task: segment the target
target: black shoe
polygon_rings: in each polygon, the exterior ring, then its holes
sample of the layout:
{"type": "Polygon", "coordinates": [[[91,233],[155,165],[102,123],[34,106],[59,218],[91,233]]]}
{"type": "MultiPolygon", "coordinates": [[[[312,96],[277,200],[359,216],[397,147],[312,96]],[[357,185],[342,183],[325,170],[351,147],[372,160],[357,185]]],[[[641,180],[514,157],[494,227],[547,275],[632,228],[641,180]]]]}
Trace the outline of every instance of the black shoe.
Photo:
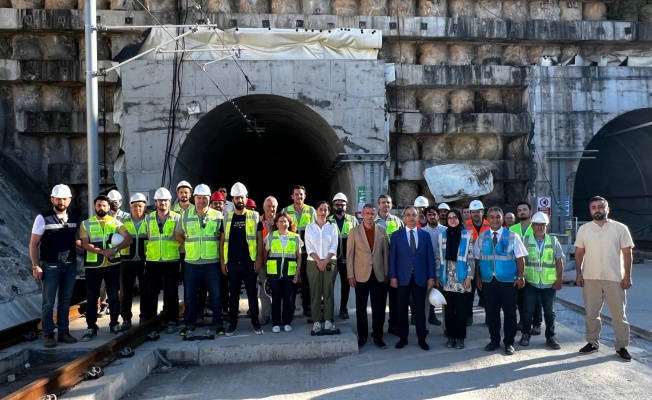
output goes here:
{"type": "Polygon", "coordinates": [[[194,332],[196,328],[195,327],[195,326],[191,324],[187,324],[180,332],[179,336],[187,336],[189,332],[194,332]]]}
{"type": "Polygon", "coordinates": [[[551,348],[555,350],[557,350],[561,349],[561,346],[554,335],[546,340],[546,344],[551,348]]]}
{"type": "Polygon", "coordinates": [[[515,350],[513,346],[511,345],[506,345],[505,348],[505,354],[509,355],[513,355],[515,354],[515,350]]]}
{"type": "Polygon", "coordinates": [[[455,348],[458,349],[463,349],[465,347],[464,340],[465,339],[456,339],[455,342],[455,348]]]}
{"type": "Polygon", "coordinates": [[[89,328],[86,332],[82,337],[82,342],[87,342],[91,340],[97,336],[97,331],[96,329],[89,328]]]}
{"type": "Polygon", "coordinates": [[[396,336],[398,336],[397,328],[394,326],[390,325],[388,328],[387,332],[388,334],[392,334],[396,336]]]}
{"type": "Polygon", "coordinates": [[[429,346],[425,341],[426,340],[422,340],[418,342],[419,347],[423,350],[425,351],[429,351],[430,347],[429,346]]]}
{"type": "Polygon", "coordinates": [[[407,340],[402,340],[402,339],[398,341],[395,346],[396,349],[402,349],[408,344],[407,340]]]}
{"type": "Polygon", "coordinates": [[[348,310],[340,310],[339,315],[340,319],[345,320],[349,319],[350,317],[348,313],[348,310]]]}
{"type": "Polygon", "coordinates": [[[387,346],[383,340],[381,339],[376,338],[375,340],[374,338],[374,343],[376,346],[377,347],[381,349],[387,349],[387,346]]]}
{"type": "Polygon", "coordinates": [[[537,325],[533,325],[531,331],[531,335],[536,336],[541,334],[541,325],[539,324],[537,325]]]}
{"type": "Polygon", "coordinates": [[[46,336],[44,339],[44,347],[47,348],[55,348],[57,345],[57,343],[53,335],[51,336],[46,336]]]}
{"type": "Polygon", "coordinates": [[[472,326],[473,324],[473,317],[468,317],[467,320],[467,326],[472,326]]]}
{"type": "Polygon", "coordinates": [[[631,362],[632,358],[627,349],[623,347],[616,351],[616,353],[622,360],[627,362],[631,362]]]}
{"type": "Polygon", "coordinates": [[[437,315],[432,315],[428,317],[428,322],[433,325],[439,326],[441,325],[441,321],[435,316],[437,315]]]}
{"type": "Polygon", "coordinates": [[[225,337],[226,335],[228,337],[233,336],[237,329],[237,324],[230,324],[228,328],[225,333],[225,337]]]}
{"type": "Polygon", "coordinates": [[[214,326],[214,330],[216,335],[223,336],[225,335],[225,330],[223,326],[224,325],[218,324],[214,326]]]}
{"type": "Polygon", "coordinates": [[[70,344],[77,343],[77,339],[72,336],[69,332],[64,332],[66,333],[60,333],[58,336],[58,342],[60,342],[70,344]]]}
{"type": "Polygon", "coordinates": [[[500,348],[500,344],[498,342],[494,342],[492,341],[484,347],[484,351],[494,351],[500,348]]]}
{"type": "Polygon", "coordinates": [[[448,348],[453,348],[455,345],[455,339],[449,337],[447,340],[446,345],[444,345],[448,348]]]}
{"type": "Polygon", "coordinates": [[[599,348],[590,343],[587,343],[586,345],[579,350],[579,354],[587,355],[598,351],[599,348]]]}
{"type": "Polygon", "coordinates": [[[366,345],[367,340],[365,339],[358,339],[358,347],[359,349],[363,347],[364,347],[365,343],[366,345]]]}
{"type": "Polygon", "coordinates": [[[519,342],[520,345],[525,347],[529,346],[530,338],[530,334],[523,334],[519,342]]]}
{"type": "Polygon", "coordinates": [[[263,331],[259,322],[256,322],[252,323],[253,332],[257,335],[262,335],[263,333],[263,331]]]}

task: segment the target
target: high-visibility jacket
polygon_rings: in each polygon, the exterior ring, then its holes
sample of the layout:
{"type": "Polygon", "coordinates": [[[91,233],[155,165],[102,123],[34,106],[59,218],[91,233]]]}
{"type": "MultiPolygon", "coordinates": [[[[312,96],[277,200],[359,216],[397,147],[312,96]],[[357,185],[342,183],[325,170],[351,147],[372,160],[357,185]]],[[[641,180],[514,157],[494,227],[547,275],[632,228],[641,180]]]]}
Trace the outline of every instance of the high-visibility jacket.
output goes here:
{"type": "Polygon", "coordinates": [[[491,281],[495,274],[497,281],[510,282],[515,280],[517,276],[517,267],[514,249],[514,245],[515,233],[510,231],[506,228],[502,228],[501,237],[495,248],[492,241],[492,231],[490,230],[481,232],[478,238],[480,246],[480,260],[479,264],[482,282],[487,282],[491,281]]]}
{"type": "MultiPolygon", "coordinates": [[[[386,226],[385,226],[387,234],[390,238],[392,233],[401,228],[403,224],[401,220],[397,217],[393,215],[389,214],[388,215],[386,221],[386,226]]],[[[378,224],[381,219],[378,215],[376,218],[374,222],[378,224]]]]}
{"type": "Polygon", "coordinates": [[[514,225],[509,228],[510,230],[511,231],[517,234],[522,238],[525,236],[529,235],[533,235],[533,231],[532,224],[530,224],[526,230],[525,234],[523,234],[522,229],[522,225],[523,224],[519,223],[514,225]]]}
{"type": "MultiPolygon", "coordinates": [[[[82,222],[82,224],[88,235],[90,244],[103,250],[112,248],[111,239],[113,234],[117,232],[121,223],[113,217],[106,215],[103,220],[104,228],[96,216],[82,222]]],[[[95,268],[104,266],[105,261],[107,265],[115,265],[120,263],[120,254],[116,253],[112,261],[103,255],[85,251],[85,258],[84,267],[89,268],[95,268]]]]}
{"type": "Polygon", "coordinates": [[[292,218],[296,225],[298,230],[303,233],[308,225],[314,221],[316,217],[316,213],[314,208],[310,206],[303,204],[301,218],[298,220],[296,211],[293,204],[283,209],[283,212],[285,212],[292,218]]]}
{"type": "Polygon", "coordinates": [[[130,246],[121,250],[121,257],[123,261],[133,260],[134,261],[145,259],[145,248],[147,237],[147,224],[144,218],[137,229],[132,217],[128,214],[130,216],[123,220],[124,226],[131,235],[133,240],[130,246]]]}
{"type": "MultiPolygon", "coordinates": [[[[257,231],[257,226],[259,219],[259,215],[257,211],[245,210],[245,234],[251,261],[255,261],[257,256],[257,239],[256,235],[257,231]]],[[[223,255],[224,257],[223,263],[228,264],[228,247],[231,228],[231,223],[233,218],[234,212],[230,212],[224,219],[224,234],[225,234],[223,255]]]]}
{"type": "Polygon", "coordinates": [[[336,217],[332,215],[327,218],[337,227],[338,231],[338,251],[337,258],[346,258],[348,235],[349,231],[354,227],[358,225],[358,221],[353,215],[345,214],[344,218],[344,222],[341,231],[339,228],[336,217]]]}
{"type": "MultiPolygon", "coordinates": [[[[473,223],[472,219],[470,219],[465,222],[465,230],[466,230],[472,233],[474,241],[478,239],[478,233],[473,223]]],[[[485,231],[490,230],[490,226],[487,220],[483,218],[482,224],[480,229],[480,233],[484,232],[485,231]]]]}
{"type": "Polygon", "coordinates": [[[557,238],[551,236],[546,233],[542,249],[540,254],[534,235],[525,235],[523,242],[528,252],[528,256],[525,265],[524,274],[526,282],[541,288],[550,288],[557,278],[557,274],[554,254],[557,243],[557,238]]]}
{"type": "MultiPolygon", "coordinates": [[[[472,237],[472,233],[466,230],[462,230],[461,237],[458,249],[456,264],[456,278],[458,282],[462,282],[467,278],[468,272],[468,264],[467,257],[469,249],[473,240],[472,237]]],[[[447,282],[447,273],[446,246],[447,240],[446,235],[446,231],[443,231],[441,235],[438,235],[438,247],[440,263],[439,268],[439,278],[444,286],[447,282]]]]}
{"type": "Polygon", "coordinates": [[[159,262],[175,261],[180,259],[179,243],[174,236],[175,225],[179,219],[179,214],[173,211],[169,212],[162,228],[162,233],[159,227],[157,217],[157,212],[154,211],[146,217],[148,239],[146,247],[146,261],[159,262]]]}
{"type": "Polygon", "coordinates": [[[219,211],[209,208],[203,219],[196,211],[194,207],[183,212],[180,219],[181,227],[185,235],[185,249],[186,253],[185,260],[188,261],[206,260],[219,261],[218,241],[220,227],[222,222],[221,215],[219,211]]]}
{"type": "MultiPolygon", "coordinates": [[[[180,206],[178,202],[176,202],[172,207],[171,211],[173,211],[178,214],[180,215],[187,210],[183,210],[180,206]]],[[[190,204],[188,208],[189,209],[194,209],[196,205],[190,204]]]]}
{"type": "Polygon", "coordinates": [[[291,277],[296,274],[297,262],[296,252],[301,246],[299,235],[293,232],[288,232],[288,240],[284,248],[283,247],[279,232],[275,231],[270,234],[269,245],[269,250],[266,263],[266,271],[268,279],[279,279],[283,277],[291,277]]]}

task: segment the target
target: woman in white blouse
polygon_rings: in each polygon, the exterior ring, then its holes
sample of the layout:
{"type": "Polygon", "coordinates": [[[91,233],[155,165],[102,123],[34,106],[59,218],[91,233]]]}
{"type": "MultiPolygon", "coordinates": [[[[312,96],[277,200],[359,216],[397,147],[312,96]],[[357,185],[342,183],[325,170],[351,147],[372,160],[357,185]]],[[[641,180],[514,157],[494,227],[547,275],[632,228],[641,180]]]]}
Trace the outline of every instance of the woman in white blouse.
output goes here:
{"type": "Polygon", "coordinates": [[[322,328],[319,321],[322,297],[324,306],[325,330],[334,330],[333,320],[334,312],[334,286],[336,275],[336,258],[338,242],[338,235],[337,226],[326,220],[330,213],[330,207],[328,201],[320,201],[316,206],[316,220],[306,227],[305,238],[306,250],[308,254],[307,265],[307,275],[310,287],[311,297],[311,318],[314,323],[313,332],[319,332],[322,328]]]}

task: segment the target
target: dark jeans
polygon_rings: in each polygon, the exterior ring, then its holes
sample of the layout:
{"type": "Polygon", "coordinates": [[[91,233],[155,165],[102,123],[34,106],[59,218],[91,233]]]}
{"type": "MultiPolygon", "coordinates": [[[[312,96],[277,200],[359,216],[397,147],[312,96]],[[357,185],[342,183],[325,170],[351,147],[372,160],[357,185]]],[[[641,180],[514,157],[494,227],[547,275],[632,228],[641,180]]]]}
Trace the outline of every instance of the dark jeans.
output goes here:
{"type": "Polygon", "coordinates": [[[446,330],[448,338],[459,339],[466,339],[467,330],[467,326],[466,322],[467,318],[467,308],[468,292],[461,293],[442,290],[442,293],[447,303],[444,309],[445,319],[444,317],[446,330]]]}
{"type": "Polygon", "coordinates": [[[140,305],[140,317],[142,317],[144,309],[144,305],[142,299],[146,297],[145,293],[146,287],[144,278],[145,260],[140,260],[136,261],[122,261],[120,267],[120,314],[124,322],[125,321],[131,321],[132,317],[132,308],[134,291],[135,279],[138,278],[140,291],[140,296],[141,300],[140,305]]]}
{"type": "Polygon", "coordinates": [[[417,285],[414,279],[414,274],[412,274],[409,284],[401,286],[399,285],[397,289],[397,299],[398,333],[400,339],[406,341],[408,336],[409,330],[408,303],[412,294],[414,301],[414,306],[412,310],[412,315],[414,315],[416,320],[416,329],[417,337],[419,341],[425,340],[426,335],[425,306],[426,286],[421,286],[417,285]]]}
{"type": "Polygon", "coordinates": [[[383,333],[383,327],[385,319],[385,309],[386,299],[385,286],[384,282],[379,282],[373,272],[367,282],[356,282],[355,288],[356,308],[356,312],[358,339],[366,340],[368,336],[368,328],[367,305],[369,297],[371,301],[372,321],[372,337],[375,339],[382,339],[383,333]]]}
{"type": "Polygon", "coordinates": [[[293,277],[283,277],[279,279],[267,279],[270,283],[272,292],[271,317],[273,326],[279,326],[290,325],[293,319],[294,311],[292,301],[292,296],[294,289],[293,277]]]}
{"type": "Polygon", "coordinates": [[[146,305],[143,319],[148,320],[156,316],[157,310],[159,292],[162,278],[164,283],[163,304],[163,308],[166,314],[164,318],[164,323],[172,322],[177,324],[179,316],[179,294],[178,296],[179,261],[161,262],[146,261],[145,278],[147,289],[145,297],[141,295],[141,302],[145,301],[146,305]]]}
{"type": "Polygon", "coordinates": [[[258,323],[259,319],[259,310],[256,284],[257,284],[258,273],[254,269],[254,261],[240,263],[234,262],[228,263],[228,276],[230,291],[230,305],[229,303],[231,324],[237,324],[239,311],[240,290],[243,280],[244,282],[247,295],[251,319],[252,323],[258,323]]]}
{"type": "Polygon", "coordinates": [[[500,312],[503,311],[504,317],[504,339],[503,341],[505,345],[513,345],[516,334],[517,322],[516,312],[517,290],[513,282],[501,282],[494,278],[489,282],[482,282],[486,306],[486,318],[491,341],[496,343],[500,342],[501,334],[501,321],[500,312]]]}
{"type": "Polygon", "coordinates": [[[194,264],[190,262],[186,262],[184,274],[184,279],[185,289],[184,294],[185,306],[184,319],[186,324],[193,325],[197,324],[198,314],[204,310],[205,304],[205,299],[202,305],[197,302],[200,294],[202,283],[204,283],[208,289],[210,303],[210,307],[213,313],[212,325],[222,324],[221,303],[221,270],[220,263],[216,262],[207,264],[194,264]]]}
{"type": "MultiPolygon", "coordinates": [[[[542,316],[542,300],[537,298],[535,307],[531,316],[530,328],[533,325],[541,325],[543,319],[542,316]]],[[[517,304],[517,308],[519,315],[519,321],[524,322],[524,309],[525,311],[524,303],[524,299],[525,287],[532,285],[527,285],[523,288],[518,290],[517,304]]]]}
{"type": "Polygon", "coordinates": [[[398,308],[397,293],[397,288],[394,288],[388,283],[385,284],[386,291],[388,298],[389,311],[388,320],[388,328],[392,329],[396,332],[398,332],[398,319],[397,312],[398,308]]]}
{"type": "Polygon", "coordinates": [[[346,260],[338,257],[337,262],[337,273],[339,274],[341,287],[340,307],[340,311],[347,311],[348,307],[347,306],[349,298],[350,292],[350,285],[348,284],[347,271],[347,267],[346,260]]]}
{"type": "Polygon", "coordinates": [[[221,293],[222,313],[228,314],[229,310],[229,300],[230,296],[229,283],[228,277],[223,274],[221,276],[221,293]]]}
{"type": "Polygon", "coordinates": [[[76,281],[77,265],[76,261],[68,263],[43,263],[41,267],[43,271],[42,280],[42,288],[43,292],[42,305],[42,328],[45,336],[50,336],[54,335],[55,323],[54,325],[53,314],[55,299],[58,299],[57,304],[57,324],[58,334],[69,333],[69,312],[71,299],[76,281]]]}
{"type": "Polygon", "coordinates": [[[88,329],[99,329],[96,323],[98,314],[97,301],[100,295],[100,288],[103,280],[105,284],[110,314],[110,319],[109,328],[118,325],[118,320],[120,313],[119,286],[120,286],[120,264],[110,266],[93,268],[85,268],[85,277],[87,289],[87,296],[86,319],[88,329]]]}
{"type": "Polygon", "coordinates": [[[292,304],[295,305],[296,303],[296,296],[300,287],[301,290],[301,295],[302,307],[304,311],[310,308],[311,304],[310,287],[308,278],[307,273],[307,256],[308,256],[304,249],[302,249],[302,267],[300,271],[301,282],[294,285],[294,291],[292,299],[292,304]]]}
{"type": "Polygon", "coordinates": [[[552,288],[542,289],[537,288],[527,283],[524,288],[524,307],[522,315],[523,323],[522,334],[528,334],[531,332],[531,328],[533,317],[533,311],[535,315],[538,308],[541,309],[540,303],[543,307],[543,314],[546,326],[545,333],[546,340],[547,339],[555,335],[555,317],[556,317],[553,306],[556,295],[556,290],[552,288]]]}
{"type": "MultiPolygon", "coordinates": [[[[466,293],[465,298],[466,296],[466,308],[467,318],[473,316],[473,310],[476,288],[475,279],[472,279],[471,284],[471,291],[466,293]]],[[[484,300],[484,291],[477,291],[479,299],[484,300]]]]}

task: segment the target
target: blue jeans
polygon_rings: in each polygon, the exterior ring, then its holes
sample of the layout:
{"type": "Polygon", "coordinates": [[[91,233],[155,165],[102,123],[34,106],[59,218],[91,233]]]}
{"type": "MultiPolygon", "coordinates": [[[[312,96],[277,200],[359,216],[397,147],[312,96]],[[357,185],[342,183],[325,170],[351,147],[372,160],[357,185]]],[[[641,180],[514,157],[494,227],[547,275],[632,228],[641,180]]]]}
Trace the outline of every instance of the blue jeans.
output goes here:
{"type": "Polygon", "coordinates": [[[55,298],[58,297],[57,310],[57,324],[58,334],[69,333],[69,312],[71,299],[76,281],[77,269],[77,262],[70,262],[68,263],[44,263],[42,266],[43,273],[42,280],[43,297],[42,302],[42,327],[45,336],[53,336],[55,327],[53,317],[53,313],[55,298]]]}
{"type": "Polygon", "coordinates": [[[530,334],[533,315],[538,302],[539,302],[539,297],[543,308],[543,315],[546,327],[545,332],[546,340],[555,335],[555,316],[553,305],[556,295],[556,290],[552,288],[542,289],[537,288],[530,284],[526,284],[524,290],[524,305],[522,334],[530,334]]]}
{"type": "Polygon", "coordinates": [[[221,283],[222,275],[220,263],[216,262],[207,264],[195,264],[186,260],[184,274],[185,291],[184,295],[185,301],[185,323],[188,325],[196,325],[198,317],[198,312],[203,311],[198,309],[198,298],[202,280],[208,289],[210,306],[213,313],[212,325],[222,324],[221,283]]]}

